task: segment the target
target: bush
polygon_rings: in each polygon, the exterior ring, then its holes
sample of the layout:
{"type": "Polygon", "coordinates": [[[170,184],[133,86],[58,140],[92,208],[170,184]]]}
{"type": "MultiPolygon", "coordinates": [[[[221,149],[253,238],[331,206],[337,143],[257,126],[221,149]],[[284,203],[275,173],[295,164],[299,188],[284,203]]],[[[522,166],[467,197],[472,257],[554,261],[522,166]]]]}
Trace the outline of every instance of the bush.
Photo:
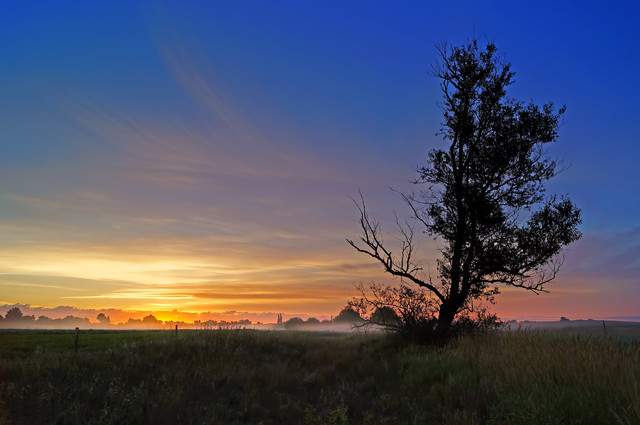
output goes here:
{"type": "MultiPolygon", "coordinates": [[[[374,325],[398,334],[408,341],[421,343],[442,342],[444,341],[434,341],[434,332],[438,321],[437,317],[438,307],[427,291],[420,288],[414,288],[402,283],[398,287],[377,285],[372,282],[366,290],[361,283],[357,288],[361,294],[361,298],[355,298],[349,303],[350,307],[364,318],[363,325],[374,325]]],[[[499,329],[504,325],[495,314],[490,314],[486,308],[479,308],[472,312],[468,311],[458,316],[457,320],[452,324],[450,336],[474,333],[488,333],[499,329]]]]}
{"type": "Polygon", "coordinates": [[[372,282],[367,289],[361,284],[356,287],[361,294],[361,298],[355,298],[349,302],[349,306],[364,318],[364,325],[374,325],[379,326],[388,331],[394,332],[411,341],[420,342],[431,341],[437,320],[435,315],[436,311],[436,305],[430,297],[428,292],[420,288],[413,288],[403,283],[397,287],[378,285],[372,282]]]}
{"type": "Polygon", "coordinates": [[[494,314],[489,313],[486,308],[481,308],[473,312],[476,314],[467,313],[459,317],[452,325],[452,335],[466,335],[474,333],[487,333],[497,331],[504,327],[504,323],[494,314]]]}

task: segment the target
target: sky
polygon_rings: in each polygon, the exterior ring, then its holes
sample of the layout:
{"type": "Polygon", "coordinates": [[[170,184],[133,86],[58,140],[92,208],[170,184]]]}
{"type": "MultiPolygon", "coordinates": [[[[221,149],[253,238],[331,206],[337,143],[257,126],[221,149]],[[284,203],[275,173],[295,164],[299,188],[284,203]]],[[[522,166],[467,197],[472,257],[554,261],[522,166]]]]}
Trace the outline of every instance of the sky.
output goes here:
{"type": "MultiPolygon", "coordinates": [[[[337,313],[356,294],[354,283],[393,283],[380,266],[352,249],[344,239],[359,236],[358,212],[352,200],[361,191],[392,242],[393,214],[409,214],[395,190],[406,191],[429,150],[445,146],[437,133],[441,119],[439,81],[429,73],[439,58],[435,46],[443,42],[458,45],[475,36],[483,43],[493,41],[517,74],[508,94],[520,100],[568,106],[558,141],[549,151],[569,167],[548,185],[550,193],[568,194],[583,211],[582,239],[564,250],[565,264],[544,295],[505,288],[492,309],[504,318],[575,318],[634,317],[640,321],[640,147],[636,117],[640,107],[640,3],[633,1],[591,2],[391,2],[298,1],[192,2],[27,2],[7,0],[0,3],[0,307],[0,315],[16,303],[53,317],[71,312],[87,317],[107,309],[123,317],[154,313],[160,319],[234,316],[274,322],[277,315],[327,318],[337,313]]],[[[426,270],[435,269],[439,243],[426,236],[419,246],[426,270]]]]}

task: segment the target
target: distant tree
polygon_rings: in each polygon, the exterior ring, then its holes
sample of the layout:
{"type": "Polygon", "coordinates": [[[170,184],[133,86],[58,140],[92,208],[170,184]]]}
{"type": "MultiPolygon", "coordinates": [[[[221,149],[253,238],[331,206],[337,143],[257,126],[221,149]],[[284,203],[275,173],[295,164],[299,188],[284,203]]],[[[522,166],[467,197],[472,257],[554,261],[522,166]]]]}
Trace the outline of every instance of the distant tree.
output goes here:
{"type": "Polygon", "coordinates": [[[437,304],[437,318],[433,336],[436,341],[444,339],[457,315],[471,308],[473,300],[484,299],[492,302],[500,285],[520,288],[534,292],[545,292],[545,284],[554,279],[562,263],[559,254],[564,246],[579,239],[580,210],[566,197],[545,196],[544,183],[559,173],[558,163],[547,156],[546,145],[556,140],[564,106],[558,110],[550,103],[540,107],[532,103],[526,104],[507,97],[505,89],[513,83],[514,73],[498,54],[493,42],[481,49],[475,39],[459,47],[443,45],[439,48],[440,62],[432,71],[441,80],[443,120],[439,134],[446,142],[446,147],[429,151],[426,165],[418,169],[419,176],[416,182],[424,185],[424,191],[400,195],[411,210],[411,217],[406,223],[396,220],[401,243],[395,254],[383,238],[380,224],[369,216],[363,197],[357,202],[362,232],[359,242],[347,240],[354,248],[381,263],[387,273],[430,291],[437,304]],[[414,225],[423,226],[423,232],[441,242],[441,257],[437,262],[438,277],[435,281],[424,275],[420,262],[415,260],[414,225]]]}
{"type": "Polygon", "coordinates": [[[560,319],[560,321],[569,321],[571,320],[566,317],[562,316],[560,319]]]}
{"type": "Polygon", "coordinates": [[[5,318],[5,320],[10,321],[19,321],[23,318],[23,314],[20,308],[16,307],[14,307],[7,311],[5,318]]]}
{"type": "Polygon", "coordinates": [[[339,323],[358,324],[363,322],[363,320],[359,313],[350,306],[346,306],[333,320],[335,323],[339,323]]]}
{"type": "Polygon", "coordinates": [[[66,327],[64,328],[87,327],[91,324],[88,318],[81,318],[73,315],[69,315],[62,319],[59,319],[60,325],[66,327]]]}
{"type": "Polygon", "coordinates": [[[288,329],[291,329],[299,326],[304,324],[304,320],[298,317],[294,317],[292,318],[291,318],[285,322],[284,323],[284,327],[288,329]]]}
{"type": "Polygon", "coordinates": [[[143,323],[141,319],[139,319],[129,318],[125,324],[125,326],[132,327],[138,327],[142,325],[143,323]]]}
{"type": "Polygon", "coordinates": [[[162,322],[158,320],[155,316],[151,315],[147,315],[149,316],[145,316],[142,320],[142,322],[144,325],[156,327],[162,325],[162,322]]]}
{"type": "Polygon", "coordinates": [[[96,318],[100,324],[107,325],[109,325],[111,322],[110,317],[105,315],[104,313],[99,313],[96,318]]]}
{"type": "Polygon", "coordinates": [[[320,320],[314,317],[310,317],[304,322],[307,324],[320,324],[320,320]]]}

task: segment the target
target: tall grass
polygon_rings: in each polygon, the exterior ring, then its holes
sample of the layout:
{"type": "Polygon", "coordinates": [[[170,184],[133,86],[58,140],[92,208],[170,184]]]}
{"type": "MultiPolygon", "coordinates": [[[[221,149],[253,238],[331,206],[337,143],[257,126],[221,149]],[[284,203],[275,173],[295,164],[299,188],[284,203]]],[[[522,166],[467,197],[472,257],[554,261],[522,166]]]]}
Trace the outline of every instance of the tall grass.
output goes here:
{"type": "Polygon", "coordinates": [[[416,352],[408,357],[410,365],[406,373],[444,398],[459,398],[459,406],[445,422],[457,423],[519,424],[640,424],[640,345],[639,341],[623,342],[614,339],[562,336],[533,332],[509,333],[460,338],[436,354],[429,351],[416,352]]]}
{"type": "Polygon", "coordinates": [[[73,352],[70,334],[59,334],[67,345],[31,337],[30,350],[14,341],[4,346],[6,334],[0,334],[0,424],[165,424],[348,424],[640,424],[640,343],[605,339],[592,339],[521,332],[460,337],[443,348],[405,346],[391,336],[382,334],[335,334],[238,330],[184,332],[178,337],[169,333],[115,333],[73,352]]]}

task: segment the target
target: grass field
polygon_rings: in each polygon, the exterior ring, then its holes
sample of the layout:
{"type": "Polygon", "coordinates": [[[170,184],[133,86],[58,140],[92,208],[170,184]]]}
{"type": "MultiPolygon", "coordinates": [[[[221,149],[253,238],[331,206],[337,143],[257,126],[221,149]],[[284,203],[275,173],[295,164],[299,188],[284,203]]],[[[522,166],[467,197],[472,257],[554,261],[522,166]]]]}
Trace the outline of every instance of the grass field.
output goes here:
{"type": "Polygon", "coordinates": [[[461,337],[442,348],[406,346],[387,334],[345,334],[284,331],[220,330],[216,331],[181,331],[179,335],[165,331],[86,331],[80,334],[78,353],[73,350],[74,333],[62,331],[0,331],[0,424],[426,424],[640,424],[640,342],[529,332],[518,332],[461,337]]]}

